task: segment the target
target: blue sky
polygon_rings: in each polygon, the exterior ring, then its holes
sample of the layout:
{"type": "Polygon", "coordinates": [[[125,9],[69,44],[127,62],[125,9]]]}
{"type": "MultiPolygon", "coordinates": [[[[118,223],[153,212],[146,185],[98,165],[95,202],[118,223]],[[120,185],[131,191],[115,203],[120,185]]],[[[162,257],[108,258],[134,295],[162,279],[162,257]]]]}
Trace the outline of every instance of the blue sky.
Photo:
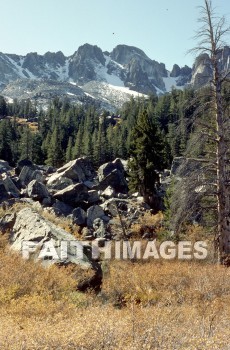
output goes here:
{"type": "MultiPolygon", "coordinates": [[[[111,51],[117,44],[123,44],[135,46],[141,49],[152,59],[165,63],[167,68],[171,69],[173,64],[177,63],[181,66],[185,64],[192,66],[194,56],[185,54],[194,44],[193,36],[198,26],[199,9],[196,7],[203,4],[203,0],[19,0],[1,0],[1,19],[0,24],[1,32],[0,51],[6,53],[15,53],[23,55],[29,52],[36,52],[43,54],[48,51],[55,52],[60,50],[67,56],[72,55],[81,44],[88,43],[99,46],[104,51],[111,51]]],[[[213,4],[217,9],[217,13],[221,15],[225,14],[230,25],[230,0],[213,0],[213,4]]]]}

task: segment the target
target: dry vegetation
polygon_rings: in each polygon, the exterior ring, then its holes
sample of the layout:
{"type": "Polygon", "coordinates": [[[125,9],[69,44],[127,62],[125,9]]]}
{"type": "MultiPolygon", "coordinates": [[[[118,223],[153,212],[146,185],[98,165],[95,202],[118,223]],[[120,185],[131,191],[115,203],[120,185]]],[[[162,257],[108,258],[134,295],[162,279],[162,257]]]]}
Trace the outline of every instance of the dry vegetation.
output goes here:
{"type": "Polygon", "coordinates": [[[76,238],[80,240],[81,238],[80,232],[81,228],[79,226],[72,223],[71,219],[63,217],[63,216],[58,217],[53,213],[46,211],[45,211],[41,209],[39,213],[46,219],[54,224],[59,227],[63,229],[67,232],[71,234],[76,238]]]}
{"type": "Polygon", "coordinates": [[[138,239],[142,237],[144,232],[149,231],[151,232],[151,227],[155,230],[151,233],[156,233],[156,236],[159,237],[161,236],[162,226],[163,216],[162,212],[156,213],[158,214],[153,215],[149,212],[146,212],[139,218],[138,223],[133,224],[131,227],[132,237],[138,239]]]}
{"type": "MultiPolygon", "coordinates": [[[[38,130],[38,122],[28,122],[27,118],[16,117],[15,119],[17,124],[18,124],[18,125],[23,127],[28,126],[32,132],[37,132],[38,130]]],[[[13,121],[14,119],[14,117],[9,117],[9,119],[13,121]]]]}
{"type": "Polygon", "coordinates": [[[24,350],[53,349],[80,349],[84,350],[119,349],[225,349],[229,349],[230,293],[230,270],[210,263],[168,261],[149,261],[144,263],[127,261],[103,262],[104,280],[101,293],[96,296],[93,292],[84,294],[75,290],[76,281],[72,278],[71,271],[56,268],[44,269],[30,261],[24,261],[16,254],[8,251],[6,235],[1,237],[0,252],[0,349],[24,350]]]}

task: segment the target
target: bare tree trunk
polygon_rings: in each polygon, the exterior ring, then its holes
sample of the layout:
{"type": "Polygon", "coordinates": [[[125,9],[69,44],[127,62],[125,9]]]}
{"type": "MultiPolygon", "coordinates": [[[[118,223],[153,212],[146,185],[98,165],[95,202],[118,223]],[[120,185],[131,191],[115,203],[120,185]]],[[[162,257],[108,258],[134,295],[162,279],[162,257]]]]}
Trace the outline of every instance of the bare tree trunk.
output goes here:
{"type": "MultiPolygon", "coordinates": [[[[198,39],[198,46],[189,51],[201,53],[207,53],[211,60],[212,75],[211,88],[211,99],[209,111],[214,119],[210,120],[207,124],[202,124],[208,132],[202,133],[215,144],[214,154],[215,160],[215,184],[216,188],[213,193],[216,197],[217,223],[217,228],[215,236],[215,246],[217,250],[218,257],[218,261],[222,264],[230,266],[230,180],[229,176],[230,172],[229,166],[230,162],[229,155],[229,139],[230,129],[227,125],[227,117],[224,110],[222,92],[222,84],[227,81],[230,74],[230,71],[221,71],[218,61],[220,53],[224,46],[223,37],[230,32],[230,28],[225,25],[225,17],[218,18],[214,12],[211,0],[204,0],[204,4],[201,8],[201,16],[199,20],[202,24],[201,28],[197,31],[196,39],[198,39]]],[[[208,103],[204,108],[202,112],[203,113],[208,103]]]]}
{"type": "MultiPolygon", "coordinates": [[[[218,220],[217,225],[216,245],[218,252],[218,261],[222,264],[230,265],[230,209],[228,177],[226,159],[227,161],[227,153],[228,149],[223,107],[222,90],[222,77],[218,67],[217,50],[218,52],[218,39],[221,34],[216,31],[213,22],[212,8],[211,1],[205,0],[205,6],[207,17],[208,30],[210,42],[210,46],[213,74],[212,88],[213,92],[213,105],[215,113],[217,143],[216,152],[216,173],[217,195],[217,216],[218,220]]],[[[222,30],[221,25],[220,26],[220,30],[222,30]]]]}
{"type": "Polygon", "coordinates": [[[218,77],[218,69],[217,66],[214,72],[216,76],[214,81],[215,83],[215,94],[216,124],[217,134],[218,136],[217,141],[216,160],[217,196],[217,213],[218,217],[217,234],[216,241],[218,252],[218,259],[221,264],[229,265],[230,261],[229,257],[230,253],[230,226],[229,224],[230,220],[229,191],[227,172],[226,160],[227,146],[225,138],[224,122],[223,113],[221,94],[221,87],[220,80],[218,77]]]}

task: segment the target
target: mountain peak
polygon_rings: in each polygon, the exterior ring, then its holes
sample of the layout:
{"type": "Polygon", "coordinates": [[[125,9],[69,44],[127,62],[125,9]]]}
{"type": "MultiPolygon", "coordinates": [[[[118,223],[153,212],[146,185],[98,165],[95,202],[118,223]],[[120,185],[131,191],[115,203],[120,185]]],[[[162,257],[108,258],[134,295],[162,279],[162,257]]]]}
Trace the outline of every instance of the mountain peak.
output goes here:
{"type": "Polygon", "coordinates": [[[112,51],[110,55],[112,59],[119,63],[124,65],[129,63],[131,59],[135,58],[140,57],[144,59],[149,59],[147,55],[140,49],[133,46],[124,45],[120,44],[121,45],[117,45],[112,51]]]}
{"type": "MultiPolygon", "coordinates": [[[[72,56],[67,57],[60,51],[55,53],[47,51],[43,56],[35,52],[31,52],[24,56],[13,54],[0,53],[0,88],[1,94],[10,98],[27,98],[44,101],[56,96],[66,96],[74,101],[81,101],[85,97],[94,99],[105,105],[117,106],[131,95],[156,93],[161,94],[171,91],[172,87],[183,89],[190,82],[195,88],[206,84],[210,77],[211,71],[209,55],[202,55],[197,58],[192,69],[187,66],[181,67],[175,64],[171,72],[167,71],[164,63],[160,63],[150,58],[139,48],[122,44],[116,46],[109,54],[108,50],[104,52],[98,46],[87,43],[78,48],[72,56]]],[[[222,51],[218,52],[221,69],[230,69],[230,49],[227,45],[222,51]]]]}

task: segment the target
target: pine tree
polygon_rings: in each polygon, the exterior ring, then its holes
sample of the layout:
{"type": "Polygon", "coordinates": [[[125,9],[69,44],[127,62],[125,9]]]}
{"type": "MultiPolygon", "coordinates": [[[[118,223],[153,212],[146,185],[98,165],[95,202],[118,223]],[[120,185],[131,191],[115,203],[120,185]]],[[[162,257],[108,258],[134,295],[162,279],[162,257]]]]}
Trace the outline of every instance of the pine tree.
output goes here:
{"type": "Polygon", "coordinates": [[[33,135],[32,146],[32,161],[36,164],[44,164],[45,160],[45,156],[43,151],[42,150],[42,138],[40,134],[41,133],[36,133],[33,135]]]}
{"type": "Polygon", "coordinates": [[[7,115],[7,105],[5,100],[3,96],[0,96],[0,116],[4,117],[5,116],[7,115]]]}
{"type": "Polygon", "coordinates": [[[73,138],[71,137],[69,137],[68,143],[66,151],[65,159],[67,163],[68,162],[71,161],[73,158],[73,138]]]}
{"type": "Polygon", "coordinates": [[[115,127],[110,124],[107,129],[107,140],[108,142],[107,147],[109,156],[109,160],[114,160],[116,154],[115,149],[116,140],[115,137],[115,133],[114,129],[115,127]]]}
{"type": "Polygon", "coordinates": [[[107,141],[106,136],[106,127],[105,118],[103,115],[100,120],[98,133],[97,134],[97,138],[94,149],[94,157],[95,163],[96,165],[100,165],[106,162],[108,159],[107,141]]]}
{"type": "Polygon", "coordinates": [[[3,159],[9,162],[10,163],[14,162],[13,161],[12,143],[12,126],[9,120],[3,120],[0,124],[0,159],[3,159]]]}
{"type": "Polygon", "coordinates": [[[33,135],[28,125],[27,125],[24,127],[23,128],[19,145],[20,155],[20,159],[32,159],[33,140],[33,135]]]}
{"type": "Polygon", "coordinates": [[[83,125],[81,124],[77,133],[74,146],[72,155],[73,157],[73,159],[78,158],[83,156],[82,144],[83,136],[83,125]]]}
{"type": "Polygon", "coordinates": [[[46,163],[55,167],[58,167],[62,165],[64,160],[62,147],[61,145],[60,128],[57,126],[56,126],[52,134],[50,142],[50,147],[49,145],[46,163]]]}
{"type": "Polygon", "coordinates": [[[139,114],[134,128],[132,133],[131,154],[131,159],[129,163],[130,171],[130,177],[129,186],[131,191],[139,191],[149,203],[151,201],[151,197],[156,193],[156,188],[159,181],[159,176],[158,171],[163,169],[165,161],[164,156],[164,149],[165,145],[162,136],[154,119],[150,119],[146,111],[140,114],[139,114]]]}

